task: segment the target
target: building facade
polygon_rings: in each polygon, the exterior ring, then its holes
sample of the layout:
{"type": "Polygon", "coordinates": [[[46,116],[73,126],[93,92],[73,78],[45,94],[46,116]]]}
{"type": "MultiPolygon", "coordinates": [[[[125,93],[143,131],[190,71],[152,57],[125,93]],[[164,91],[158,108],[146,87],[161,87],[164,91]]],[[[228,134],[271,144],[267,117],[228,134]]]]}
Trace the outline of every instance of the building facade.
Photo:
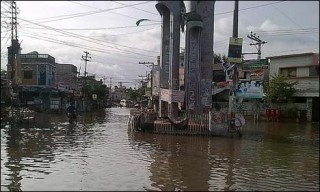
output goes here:
{"type": "Polygon", "coordinates": [[[272,80],[273,76],[277,74],[281,74],[286,77],[291,81],[297,81],[298,83],[295,87],[297,91],[294,95],[295,98],[301,102],[305,102],[307,105],[307,119],[310,121],[319,121],[319,107],[318,109],[319,101],[319,53],[299,53],[301,54],[285,55],[268,57],[269,61],[269,80],[272,80]]]}
{"type": "Polygon", "coordinates": [[[47,54],[39,54],[39,53],[35,51],[30,53],[24,54],[20,54],[21,72],[21,85],[24,86],[33,86],[37,87],[54,88],[55,86],[55,75],[56,67],[55,58],[47,54]]]}
{"type": "Polygon", "coordinates": [[[62,89],[69,92],[73,92],[78,90],[77,77],[77,67],[71,64],[62,64],[56,63],[56,85],[55,83],[56,88],[61,89],[62,89]]]}
{"type": "Polygon", "coordinates": [[[118,85],[120,86],[114,86],[112,90],[111,97],[113,102],[120,102],[120,100],[125,99],[129,99],[129,96],[128,95],[126,86],[118,85]]]}

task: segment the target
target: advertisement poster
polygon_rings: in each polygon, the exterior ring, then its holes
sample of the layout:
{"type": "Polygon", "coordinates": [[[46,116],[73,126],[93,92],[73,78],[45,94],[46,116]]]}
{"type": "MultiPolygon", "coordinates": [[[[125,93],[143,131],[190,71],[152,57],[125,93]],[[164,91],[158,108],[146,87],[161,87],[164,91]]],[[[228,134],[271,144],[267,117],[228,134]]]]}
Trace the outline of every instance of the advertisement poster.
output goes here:
{"type": "Polygon", "coordinates": [[[263,82],[261,81],[240,81],[238,84],[238,86],[236,92],[236,96],[238,97],[245,98],[249,98],[258,99],[263,97],[263,82]]]}

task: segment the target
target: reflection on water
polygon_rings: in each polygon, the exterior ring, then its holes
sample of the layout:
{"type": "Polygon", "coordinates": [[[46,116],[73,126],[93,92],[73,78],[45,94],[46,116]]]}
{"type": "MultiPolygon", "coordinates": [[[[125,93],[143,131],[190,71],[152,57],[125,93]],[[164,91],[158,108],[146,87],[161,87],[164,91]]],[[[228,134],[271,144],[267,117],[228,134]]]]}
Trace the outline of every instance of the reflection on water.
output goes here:
{"type": "Polygon", "coordinates": [[[49,114],[37,114],[35,125],[24,125],[11,127],[7,125],[1,125],[1,190],[150,190],[192,190],[196,191],[237,190],[304,190],[319,191],[319,124],[273,123],[262,122],[254,123],[248,121],[242,138],[232,138],[216,137],[156,135],[129,131],[126,126],[129,110],[124,108],[111,108],[92,113],[81,114],[77,125],[70,125],[65,115],[49,114]]]}

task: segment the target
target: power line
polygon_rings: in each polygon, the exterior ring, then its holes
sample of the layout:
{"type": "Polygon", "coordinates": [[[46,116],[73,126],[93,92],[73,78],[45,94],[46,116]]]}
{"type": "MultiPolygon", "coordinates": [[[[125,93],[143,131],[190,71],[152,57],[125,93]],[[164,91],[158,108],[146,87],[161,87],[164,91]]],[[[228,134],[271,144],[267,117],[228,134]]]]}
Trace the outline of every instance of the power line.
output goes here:
{"type": "MultiPolygon", "coordinates": [[[[237,11],[242,11],[252,9],[261,7],[266,6],[268,6],[274,4],[285,2],[286,1],[280,1],[278,2],[270,3],[262,5],[255,6],[246,8],[240,9],[237,11]]],[[[227,13],[232,13],[235,11],[227,11],[229,12],[225,12],[214,14],[215,16],[218,15],[229,14],[227,13]]]]}
{"type": "MultiPolygon", "coordinates": [[[[104,53],[111,53],[111,54],[115,52],[113,51],[114,52],[109,52],[105,50],[95,48],[88,46],[81,46],[81,45],[68,42],[58,40],[46,37],[40,38],[39,37],[39,36],[28,35],[24,35],[24,36],[35,39],[46,41],[59,44],[65,45],[78,48],[87,48],[88,50],[104,53]]],[[[152,57],[153,58],[152,56],[148,56],[148,57],[152,57]]],[[[130,53],[125,53],[128,54],[130,53]]],[[[126,56],[129,57],[131,56],[126,56]]]]}
{"type": "MultiPolygon", "coordinates": [[[[159,14],[158,14],[144,10],[139,8],[134,7],[130,7],[141,11],[148,13],[159,16],[159,14]]],[[[120,3],[121,2],[112,1],[112,2],[123,5],[127,5],[126,4],[120,3]]]]}
{"type": "MultiPolygon", "coordinates": [[[[86,30],[104,30],[113,29],[130,28],[138,28],[140,26],[146,26],[159,25],[160,21],[159,23],[149,24],[142,25],[136,26],[137,25],[127,26],[112,27],[108,27],[104,28],[103,27],[97,28],[55,28],[58,30],[79,30],[77,31],[86,30]]],[[[34,28],[26,26],[23,27],[33,29],[47,30],[42,28],[34,28]]],[[[48,30],[49,30],[51,29],[46,29],[48,30]]],[[[19,19],[21,19],[20,17],[19,19]]]]}
{"type": "Polygon", "coordinates": [[[65,15],[56,16],[39,19],[32,20],[35,21],[49,19],[53,18],[57,18],[59,19],[52,19],[52,20],[37,22],[40,23],[45,23],[50,22],[63,20],[68,19],[79,17],[95,14],[109,11],[124,8],[134,6],[147,3],[148,2],[144,2],[135,4],[129,5],[127,5],[120,7],[113,8],[109,9],[105,9],[97,11],[93,11],[81,13],[65,15]],[[58,18],[60,17],[62,17],[62,18],[58,18]]]}
{"type": "MultiPolygon", "coordinates": [[[[92,37],[100,37],[113,36],[117,36],[121,35],[122,36],[129,35],[137,33],[139,33],[151,30],[158,28],[160,28],[160,26],[156,27],[154,27],[149,29],[141,30],[143,31],[129,32],[125,33],[109,34],[93,35],[89,35],[92,37]]],[[[70,35],[66,35],[56,34],[51,33],[41,32],[41,34],[47,35],[51,37],[52,36],[70,37],[70,35]]],[[[1,33],[7,32],[11,30],[6,30],[8,31],[1,31],[1,33]]],[[[21,30],[21,26],[19,24],[19,26],[21,30]]],[[[30,28],[28,27],[27,27],[28,29],[30,28]]]]}
{"type": "Polygon", "coordinates": [[[271,30],[267,31],[263,30],[257,30],[253,32],[259,32],[260,34],[263,33],[270,33],[285,32],[295,32],[306,31],[310,31],[319,30],[319,28],[303,28],[299,29],[291,29],[275,30],[271,30]]]}
{"type": "MultiPolygon", "coordinates": [[[[69,35],[77,38],[80,39],[94,43],[105,46],[119,50],[122,50],[116,47],[113,47],[103,44],[100,43],[102,41],[100,40],[99,40],[87,37],[77,34],[71,33],[72,32],[67,32],[53,28],[53,27],[46,26],[41,24],[37,24],[33,22],[25,20],[26,19],[21,19],[23,20],[30,23],[41,26],[47,28],[48,28],[63,34],[69,34],[69,35]],[[94,41],[91,41],[87,39],[93,39],[94,41]],[[99,41],[99,43],[98,42],[94,42],[97,41],[99,41]]],[[[124,51],[125,51],[139,55],[145,56],[149,57],[150,56],[146,55],[134,52],[135,51],[123,50],[124,51]]],[[[126,46],[124,45],[116,44],[116,45],[130,48],[134,48],[132,47],[126,46]]],[[[135,48],[133,49],[137,49],[139,48],[135,48]]],[[[143,50],[146,51],[148,50],[143,50]]],[[[140,50],[142,50],[141,48],[140,50]]]]}
{"type": "MultiPolygon", "coordinates": [[[[73,3],[84,6],[95,9],[99,10],[103,10],[102,9],[88,5],[82,4],[78,2],[74,1],[70,1],[68,2],[73,3]]],[[[114,12],[111,12],[111,13],[119,15],[130,18],[135,19],[141,19],[139,18],[130,16],[118,13],[114,12]]]]}

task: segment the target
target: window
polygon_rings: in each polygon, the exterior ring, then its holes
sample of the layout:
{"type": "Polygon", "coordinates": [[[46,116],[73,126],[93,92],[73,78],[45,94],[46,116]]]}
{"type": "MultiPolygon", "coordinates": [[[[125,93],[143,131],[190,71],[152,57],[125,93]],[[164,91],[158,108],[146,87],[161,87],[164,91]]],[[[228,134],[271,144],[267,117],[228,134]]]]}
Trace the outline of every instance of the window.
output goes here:
{"type": "Polygon", "coordinates": [[[309,68],[309,76],[312,77],[319,77],[319,66],[313,66],[309,68]]]}
{"type": "Polygon", "coordinates": [[[283,68],[279,70],[281,71],[280,72],[283,76],[288,77],[296,77],[296,68],[283,68]]]}
{"type": "Polygon", "coordinates": [[[23,75],[24,73],[24,79],[32,79],[32,71],[24,71],[23,75]]]}

